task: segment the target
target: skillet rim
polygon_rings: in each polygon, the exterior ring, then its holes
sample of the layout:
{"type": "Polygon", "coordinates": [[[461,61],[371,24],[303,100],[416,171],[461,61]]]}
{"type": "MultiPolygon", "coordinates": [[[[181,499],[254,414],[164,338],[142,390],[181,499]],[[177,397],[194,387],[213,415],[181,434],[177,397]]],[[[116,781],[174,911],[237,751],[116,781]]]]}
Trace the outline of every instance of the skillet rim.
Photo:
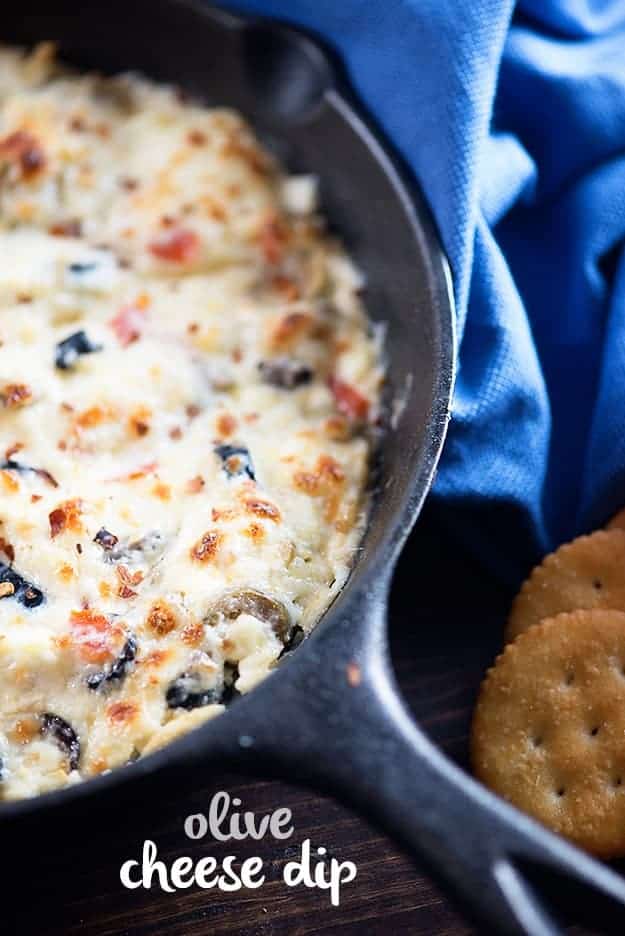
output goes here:
{"type": "MultiPolygon", "coordinates": [[[[357,596],[361,577],[366,572],[369,578],[380,578],[388,584],[402,548],[416,521],[433,482],[449,424],[456,373],[456,318],[452,272],[431,210],[418,181],[352,90],[341,65],[316,36],[303,29],[273,18],[235,12],[193,0],[166,0],[173,5],[188,8],[228,29],[259,27],[275,31],[306,45],[311,52],[327,66],[331,81],[323,96],[324,104],[334,109],[370,154],[392,188],[420,250],[427,273],[426,283],[437,356],[433,364],[433,381],[430,389],[433,402],[415,462],[404,484],[400,502],[391,516],[384,520],[381,541],[372,556],[364,560],[356,560],[343,587],[304,642],[308,648],[329,629],[338,625],[343,615],[343,605],[357,596]]],[[[74,784],[17,800],[0,801],[0,824],[56,811],[72,803],[85,803],[88,799],[155,774],[165,768],[180,767],[200,747],[209,752],[212,739],[228,733],[230,709],[220,714],[145,757],[74,784]]],[[[280,666],[270,673],[255,690],[236,702],[237,711],[262,695],[270,695],[275,680],[287,672],[294,676],[308,657],[302,647],[280,666]]],[[[383,602],[388,606],[387,592],[383,602]]]]}

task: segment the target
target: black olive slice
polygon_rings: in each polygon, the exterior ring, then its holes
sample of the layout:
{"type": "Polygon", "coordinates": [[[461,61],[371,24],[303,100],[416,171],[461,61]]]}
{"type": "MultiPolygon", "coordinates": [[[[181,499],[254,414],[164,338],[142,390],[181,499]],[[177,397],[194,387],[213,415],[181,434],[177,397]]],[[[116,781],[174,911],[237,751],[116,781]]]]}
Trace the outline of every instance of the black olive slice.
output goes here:
{"type": "Polygon", "coordinates": [[[242,695],[237,688],[236,690],[235,684],[239,676],[238,665],[226,662],[224,665],[224,684],[221,700],[221,704],[228,705],[242,695]]]}
{"type": "Polygon", "coordinates": [[[295,625],[293,628],[289,637],[285,643],[279,659],[283,659],[285,656],[289,655],[301,644],[305,637],[305,632],[300,625],[295,625]]]}
{"type": "Polygon", "coordinates": [[[254,469],[249,450],[245,447],[226,444],[222,444],[215,447],[215,452],[221,460],[223,469],[229,477],[235,477],[243,475],[247,475],[251,480],[256,480],[254,469]]]}
{"type": "Polygon", "coordinates": [[[135,637],[131,634],[127,639],[122,649],[120,654],[108,670],[103,670],[88,676],[86,681],[89,688],[93,690],[99,689],[102,685],[120,681],[125,677],[136,657],[137,645],[135,637]]]}
{"type": "Polygon", "coordinates": [[[6,563],[0,562],[0,583],[8,582],[13,586],[14,590],[13,596],[22,604],[28,608],[33,608],[39,606],[44,600],[43,592],[25,579],[17,572],[6,563]]]}
{"type": "Polygon", "coordinates": [[[165,698],[168,707],[172,709],[181,708],[189,710],[220,702],[222,698],[223,692],[220,688],[203,686],[202,675],[189,671],[179,675],[168,687],[165,698]]]}
{"type": "Polygon", "coordinates": [[[103,526],[97,533],[93,541],[102,547],[106,551],[112,550],[118,543],[118,537],[108,531],[103,526]]]}
{"type": "Polygon", "coordinates": [[[216,626],[222,617],[228,620],[234,620],[240,615],[245,613],[270,624],[277,637],[284,643],[288,641],[292,632],[292,626],[289,614],[284,605],[278,601],[252,589],[243,589],[224,594],[209,611],[204,622],[210,626],[216,626]]]}
{"type": "Polygon", "coordinates": [[[88,262],[74,262],[68,265],[69,272],[75,275],[82,275],[86,273],[92,272],[98,267],[98,263],[94,261],[88,262]]]}
{"type": "Polygon", "coordinates": [[[166,546],[165,537],[159,530],[147,532],[141,539],[130,542],[119,543],[110,549],[105,549],[105,559],[112,563],[122,562],[131,564],[139,560],[156,561],[162,554],[166,546]]]}
{"type": "Polygon", "coordinates": [[[287,357],[282,357],[259,361],[258,366],[263,382],[278,388],[291,390],[303,385],[310,383],[313,378],[313,370],[306,364],[296,359],[287,357]]]}
{"type": "Polygon", "coordinates": [[[14,471],[18,473],[25,474],[29,473],[34,474],[55,488],[58,488],[58,483],[51,473],[45,469],[32,467],[12,459],[8,459],[0,464],[0,470],[5,470],[14,471]]]}
{"type": "Polygon", "coordinates": [[[89,339],[84,331],[80,330],[57,344],[55,352],[55,363],[56,367],[62,370],[68,370],[72,368],[80,355],[94,353],[102,350],[102,346],[93,344],[89,339]]]}
{"type": "Polygon", "coordinates": [[[77,770],[80,762],[81,748],[79,739],[76,733],[70,724],[58,715],[49,713],[45,713],[40,716],[40,721],[41,725],[40,732],[42,736],[51,735],[61,749],[67,756],[70,770],[77,770]]]}

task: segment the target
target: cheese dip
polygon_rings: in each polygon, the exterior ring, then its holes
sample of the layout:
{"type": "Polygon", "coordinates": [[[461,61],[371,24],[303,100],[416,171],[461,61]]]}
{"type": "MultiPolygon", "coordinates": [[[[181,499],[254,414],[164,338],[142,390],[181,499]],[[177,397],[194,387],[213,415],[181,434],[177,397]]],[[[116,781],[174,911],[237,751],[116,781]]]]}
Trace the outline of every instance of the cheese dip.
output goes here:
{"type": "Polygon", "coordinates": [[[221,712],[233,698],[252,689],[313,626],[345,581],[362,533],[372,425],[376,423],[382,374],[378,340],[367,322],[360,299],[361,278],[316,211],[314,178],[286,176],[238,114],[189,102],[178,91],[132,76],[79,75],[56,64],[49,45],[31,52],[0,48],[0,798],[18,798],[70,784],[128,762],[221,712]]]}

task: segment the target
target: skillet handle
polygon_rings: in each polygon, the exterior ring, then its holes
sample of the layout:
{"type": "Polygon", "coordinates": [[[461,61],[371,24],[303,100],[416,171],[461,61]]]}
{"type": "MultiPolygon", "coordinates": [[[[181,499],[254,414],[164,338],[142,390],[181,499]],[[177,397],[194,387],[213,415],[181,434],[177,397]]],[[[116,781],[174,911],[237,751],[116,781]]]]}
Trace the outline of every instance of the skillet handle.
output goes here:
{"type": "Polygon", "coordinates": [[[389,663],[386,641],[386,586],[376,585],[356,596],[344,620],[316,632],[307,642],[307,652],[291,662],[271,685],[261,685],[250,699],[231,708],[232,726],[240,743],[237,762],[256,772],[262,767],[289,780],[297,779],[339,796],[401,842],[416,857],[424,860],[431,872],[458,897],[467,911],[490,931],[519,936],[554,936],[561,932],[555,920],[565,913],[577,922],[590,921],[593,931],[625,933],[625,881],[612,870],[592,859],[490,793],[453,764],[420,731],[401,701],[389,663]],[[262,692],[266,692],[266,706],[259,700],[262,692]],[[359,637],[361,651],[353,653],[359,637]]]}

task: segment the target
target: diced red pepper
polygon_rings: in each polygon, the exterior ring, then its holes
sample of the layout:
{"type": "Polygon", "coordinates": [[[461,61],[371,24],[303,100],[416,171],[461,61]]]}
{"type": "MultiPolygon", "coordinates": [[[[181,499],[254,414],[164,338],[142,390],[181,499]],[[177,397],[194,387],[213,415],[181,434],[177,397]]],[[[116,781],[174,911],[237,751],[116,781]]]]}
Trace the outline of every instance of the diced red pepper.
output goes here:
{"type": "Polygon", "coordinates": [[[111,657],[113,652],[112,639],[114,632],[111,623],[105,616],[90,609],[86,609],[78,611],[72,611],[70,617],[70,624],[75,645],[81,657],[85,662],[94,663],[102,663],[111,657]]]}
{"type": "Polygon", "coordinates": [[[338,411],[348,418],[355,421],[363,421],[367,419],[370,405],[369,400],[365,397],[353,386],[335,377],[331,377],[329,381],[329,386],[335,400],[338,411]]]}
{"type": "Polygon", "coordinates": [[[125,347],[140,338],[145,325],[146,315],[146,307],[135,303],[134,304],[123,306],[114,318],[109,321],[109,326],[113,329],[120,344],[125,347]]]}
{"type": "Polygon", "coordinates": [[[152,255],[161,260],[173,263],[189,264],[197,258],[200,247],[200,238],[193,230],[178,227],[166,230],[148,244],[148,249],[152,255]]]}

